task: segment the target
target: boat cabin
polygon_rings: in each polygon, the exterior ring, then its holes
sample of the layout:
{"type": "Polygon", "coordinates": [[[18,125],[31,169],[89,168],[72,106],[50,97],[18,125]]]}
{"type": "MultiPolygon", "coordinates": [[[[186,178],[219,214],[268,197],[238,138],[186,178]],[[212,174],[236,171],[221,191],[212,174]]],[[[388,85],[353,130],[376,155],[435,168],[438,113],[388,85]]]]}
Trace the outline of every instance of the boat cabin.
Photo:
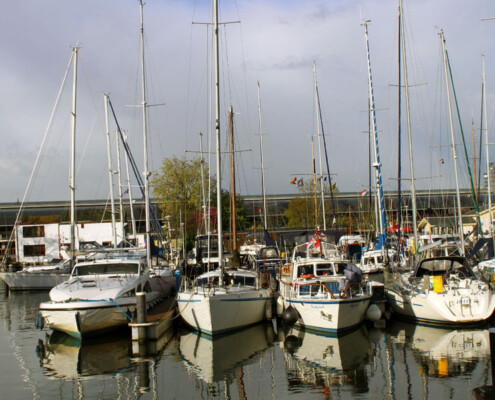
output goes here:
{"type": "Polygon", "coordinates": [[[342,262],[326,262],[306,263],[297,265],[296,274],[297,278],[312,278],[330,276],[343,275],[345,269],[347,265],[347,260],[342,262]]]}
{"type": "Polygon", "coordinates": [[[418,265],[412,276],[418,278],[425,276],[440,276],[457,275],[461,278],[474,278],[475,276],[468,261],[463,257],[440,257],[436,258],[423,259],[418,265]]]}

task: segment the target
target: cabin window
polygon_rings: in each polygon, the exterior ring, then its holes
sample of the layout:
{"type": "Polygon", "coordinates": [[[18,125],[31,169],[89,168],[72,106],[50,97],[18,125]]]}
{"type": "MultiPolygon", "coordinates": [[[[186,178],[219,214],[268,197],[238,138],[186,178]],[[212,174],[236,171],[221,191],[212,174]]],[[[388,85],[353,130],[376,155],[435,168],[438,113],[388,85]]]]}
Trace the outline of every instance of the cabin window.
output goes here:
{"type": "Polygon", "coordinates": [[[339,282],[324,282],[324,284],[331,293],[335,294],[339,294],[339,282]]]}
{"type": "Polygon", "coordinates": [[[45,256],[46,252],[45,245],[24,245],[24,256],[27,257],[34,257],[45,256]]]}
{"type": "Polygon", "coordinates": [[[45,237],[45,235],[44,226],[27,226],[23,227],[23,236],[26,238],[32,238],[45,237]]]}
{"type": "Polygon", "coordinates": [[[105,274],[109,275],[114,274],[137,274],[139,269],[139,265],[130,263],[118,263],[112,264],[99,264],[83,265],[79,265],[75,267],[74,275],[81,276],[88,275],[101,274],[105,274]]]}
{"type": "Polygon", "coordinates": [[[214,285],[218,285],[219,281],[219,278],[216,276],[213,277],[197,279],[196,283],[196,287],[200,287],[205,286],[209,284],[214,285]]]}
{"type": "Polygon", "coordinates": [[[299,285],[299,294],[302,296],[314,296],[318,294],[320,285],[299,285]]]}
{"type": "Polygon", "coordinates": [[[329,275],[333,275],[333,271],[332,264],[316,264],[316,271],[317,269],[316,275],[321,276],[329,275]]]}
{"type": "Polygon", "coordinates": [[[347,264],[340,263],[336,263],[335,266],[336,273],[340,275],[340,274],[344,274],[344,270],[346,269],[347,265],[347,264]]]}
{"type": "Polygon", "coordinates": [[[303,265],[298,268],[298,277],[302,276],[303,275],[312,275],[314,274],[313,269],[313,265],[303,265]]]}

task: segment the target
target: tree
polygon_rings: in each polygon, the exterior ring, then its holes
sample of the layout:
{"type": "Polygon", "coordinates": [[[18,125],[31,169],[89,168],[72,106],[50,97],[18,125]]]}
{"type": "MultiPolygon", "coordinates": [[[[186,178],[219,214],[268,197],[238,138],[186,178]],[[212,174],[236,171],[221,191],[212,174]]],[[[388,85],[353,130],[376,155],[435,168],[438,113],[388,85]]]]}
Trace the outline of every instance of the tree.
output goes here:
{"type": "Polygon", "coordinates": [[[169,216],[171,225],[178,232],[181,228],[180,222],[184,223],[184,227],[187,232],[196,234],[201,230],[201,226],[203,205],[203,186],[207,191],[208,183],[208,166],[202,162],[200,158],[189,160],[184,157],[179,158],[175,157],[164,159],[159,172],[155,173],[151,181],[154,196],[158,199],[158,204],[162,213],[162,217],[169,216]],[[202,182],[201,166],[203,167],[204,175],[204,181],[202,182]]]}
{"type": "MultiPolygon", "coordinates": [[[[317,182],[316,195],[316,203],[318,210],[318,217],[316,221],[315,212],[315,189],[313,179],[309,179],[304,183],[298,183],[298,189],[300,196],[292,199],[284,213],[284,217],[288,219],[287,226],[293,228],[313,228],[318,225],[323,225],[321,201],[321,190],[319,182],[317,182]]],[[[326,183],[324,187],[325,199],[325,214],[328,228],[332,226],[332,204],[329,199],[330,193],[330,187],[326,183]]],[[[334,195],[339,191],[333,183],[333,191],[334,195]]]]}
{"type": "MultiPolygon", "coordinates": [[[[225,234],[226,233],[230,232],[231,226],[231,207],[231,194],[229,191],[222,189],[222,228],[225,234]]],[[[243,197],[238,194],[236,196],[236,205],[237,225],[237,229],[241,231],[249,228],[250,224],[248,216],[249,214],[244,201],[243,197]]],[[[211,199],[211,203],[216,205],[216,187],[212,192],[211,199]]],[[[212,229],[216,231],[216,226],[212,229]]]]}

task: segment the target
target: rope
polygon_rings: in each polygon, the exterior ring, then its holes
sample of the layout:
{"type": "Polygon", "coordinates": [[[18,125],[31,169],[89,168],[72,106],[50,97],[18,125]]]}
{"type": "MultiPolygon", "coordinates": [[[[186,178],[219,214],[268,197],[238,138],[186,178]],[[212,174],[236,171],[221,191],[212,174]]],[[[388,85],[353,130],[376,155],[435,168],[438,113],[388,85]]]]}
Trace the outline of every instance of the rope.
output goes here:
{"type": "Polygon", "coordinates": [[[109,298],[108,300],[116,306],[130,321],[133,321],[133,318],[128,315],[113,299],[109,298]]]}

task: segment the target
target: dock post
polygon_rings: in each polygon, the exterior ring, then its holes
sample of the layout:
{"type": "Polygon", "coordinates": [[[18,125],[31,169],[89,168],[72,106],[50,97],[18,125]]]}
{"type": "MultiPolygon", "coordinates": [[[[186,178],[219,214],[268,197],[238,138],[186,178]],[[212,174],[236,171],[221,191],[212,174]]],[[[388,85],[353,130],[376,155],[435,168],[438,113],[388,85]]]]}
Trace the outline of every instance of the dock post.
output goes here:
{"type": "MultiPolygon", "coordinates": [[[[146,292],[140,292],[136,293],[137,300],[136,304],[137,318],[137,323],[143,323],[147,322],[146,296],[146,292]]],[[[146,339],[146,327],[140,327],[138,328],[139,334],[138,332],[139,339],[146,339]]]]}

